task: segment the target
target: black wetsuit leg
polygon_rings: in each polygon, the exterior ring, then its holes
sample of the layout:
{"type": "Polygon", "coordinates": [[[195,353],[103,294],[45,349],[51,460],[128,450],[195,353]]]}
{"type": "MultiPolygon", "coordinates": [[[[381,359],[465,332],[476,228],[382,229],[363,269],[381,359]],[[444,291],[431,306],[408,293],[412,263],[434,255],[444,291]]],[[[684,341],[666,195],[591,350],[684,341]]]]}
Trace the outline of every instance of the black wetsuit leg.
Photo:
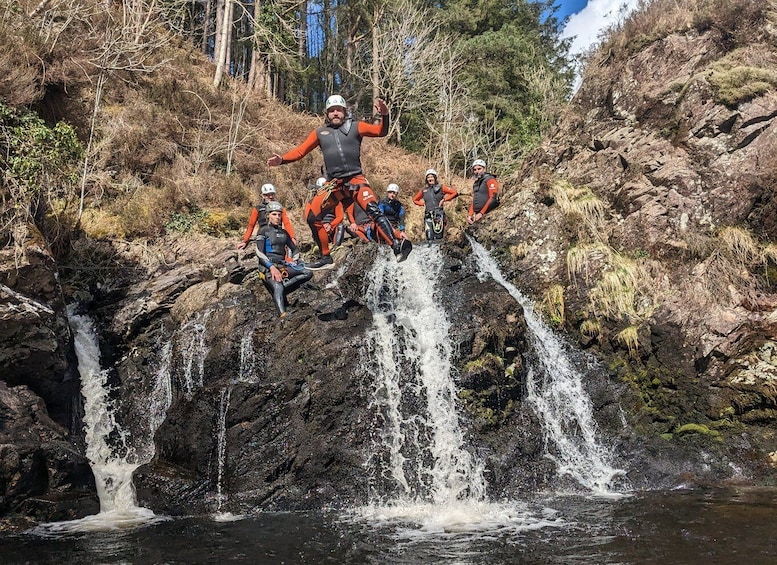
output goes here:
{"type": "Polygon", "coordinates": [[[394,234],[394,231],[389,220],[380,210],[377,203],[371,202],[367,204],[365,211],[375,223],[377,227],[389,240],[392,246],[397,244],[397,240],[394,234]]]}
{"type": "Polygon", "coordinates": [[[284,282],[278,282],[272,279],[268,271],[265,276],[264,284],[272,296],[279,313],[282,314],[286,311],[286,304],[285,295],[286,291],[284,282]]]}
{"type": "Polygon", "coordinates": [[[289,277],[283,280],[283,286],[286,294],[291,293],[313,277],[313,271],[308,269],[298,270],[291,267],[287,267],[289,277]]]}

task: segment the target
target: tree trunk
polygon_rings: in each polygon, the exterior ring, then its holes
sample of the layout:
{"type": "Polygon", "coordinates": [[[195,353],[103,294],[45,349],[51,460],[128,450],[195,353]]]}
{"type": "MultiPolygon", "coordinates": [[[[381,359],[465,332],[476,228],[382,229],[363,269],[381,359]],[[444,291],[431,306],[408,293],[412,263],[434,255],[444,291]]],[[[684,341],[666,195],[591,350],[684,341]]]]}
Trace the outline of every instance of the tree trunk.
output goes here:
{"type": "Polygon", "coordinates": [[[217,27],[217,48],[215,57],[216,67],[213,83],[214,86],[219,86],[223,76],[225,65],[227,62],[227,57],[229,42],[229,38],[231,34],[231,10],[232,0],[224,0],[223,11],[221,21],[221,28],[217,27]]]}
{"type": "Polygon", "coordinates": [[[378,39],[377,25],[380,15],[378,6],[376,4],[373,8],[373,18],[372,27],[373,31],[371,35],[372,43],[371,75],[372,99],[375,100],[380,96],[379,60],[377,54],[379,50],[378,39]]]}
{"type": "Polygon", "coordinates": [[[206,0],[204,11],[203,30],[201,45],[202,52],[208,54],[208,44],[210,36],[211,30],[211,16],[213,8],[212,0],[206,0]]]}

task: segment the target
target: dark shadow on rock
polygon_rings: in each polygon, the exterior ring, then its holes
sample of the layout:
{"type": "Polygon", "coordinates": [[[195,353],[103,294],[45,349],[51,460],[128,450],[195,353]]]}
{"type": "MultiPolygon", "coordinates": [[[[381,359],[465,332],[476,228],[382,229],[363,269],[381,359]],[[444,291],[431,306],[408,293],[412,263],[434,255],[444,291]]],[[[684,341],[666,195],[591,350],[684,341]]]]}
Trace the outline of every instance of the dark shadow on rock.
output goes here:
{"type": "Polygon", "coordinates": [[[340,306],[329,312],[320,312],[317,316],[319,320],[326,322],[338,320],[346,320],[348,317],[348,311],[351,309],[357,309],[363,306],[355,300],[349,299],[340,306]]]}

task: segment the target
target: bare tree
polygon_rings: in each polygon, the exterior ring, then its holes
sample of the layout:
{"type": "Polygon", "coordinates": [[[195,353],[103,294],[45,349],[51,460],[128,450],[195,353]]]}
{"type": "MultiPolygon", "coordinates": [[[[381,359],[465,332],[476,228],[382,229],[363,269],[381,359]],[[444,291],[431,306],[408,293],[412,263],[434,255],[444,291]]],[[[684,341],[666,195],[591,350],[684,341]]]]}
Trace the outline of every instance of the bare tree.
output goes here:
{"type": "Polygon", "coordinates": [[[159,0],[124,0],[119,11],[110,10],[105,14],[98,6],[96,16],[104,16],[105,28],[102,32],[102,43],[92,54],[90,62],[98,69],[94,102],[82,174],[80,201],[77,219],[80,220],[83,213],[87,181],[93,148],[95,129],[104,87],[109,77],[116,73],[150,73],[167,63],[157,55],[170,40],[170,36],[157,24],[161,17],[159,0]]]}
{"type": "Polygon", "coordinates": [[[229,40],[231,36],[233,13],[233,0],[220,0],[218,9],[221,16],[220,23],[217,17],[216,37],[217,35],[216,48],[214,52],[214,60],[216,67],[213,82],[213,86],[218,86],[221,82],[223,75],[225,66],[228,62],[229,44],[229,40]]]}
{"type": "Polygon", "coordinates": [[[456,46],[448,44],[443,48],[444,52],[440,59],[440,63],[433,71],[437,88],[437,103],[433,111],[425,113],[425,124],[429,133],[429,137],[426,149],[429,155],[430,160],[442,163],[443,178],[450,179],[452,156],[460,149],[456,143],[458,139],[457,132],[466,120],[468,115],[467,103],[469,94],[466,88],[458,77],[461,65],[456,46]]]}
{"type": "Polygon", "coordinates": [[[390,133],[401,142],[401,117],[407,108],[436,109],[438,101],[439,80],[437,71],[440,66],[447,67],[451,64],[448,59],[452,52],[447,48],[448,42],[439,31],[439,27],[430,12],[411,0],[392,0],[391,4],[385,5],[385,12],[374,27],[370,51],[356,61],[368,60],[368,65],[363,64],[355,69],[355,73],[370,86],[374,94],[379,94],[391,102],[393,117],[390,133]]]}

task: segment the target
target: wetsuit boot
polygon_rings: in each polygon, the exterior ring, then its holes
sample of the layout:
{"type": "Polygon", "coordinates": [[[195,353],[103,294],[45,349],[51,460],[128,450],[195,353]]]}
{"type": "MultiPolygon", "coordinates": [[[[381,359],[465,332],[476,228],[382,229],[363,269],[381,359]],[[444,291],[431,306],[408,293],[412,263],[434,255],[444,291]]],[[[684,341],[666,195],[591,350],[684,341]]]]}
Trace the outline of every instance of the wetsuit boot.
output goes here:
{"type": "Polygon", "coordinates": [[[396,257],[398,262],[404,261],[412,250],[412,243],[407,239],[399,239],[395,237],[394,232],[389,220],[380,210],[375,202],[370,202],[365,210],[375,223],[378,230],[388,239],[390,239],[392,249],[396,257]]]}

